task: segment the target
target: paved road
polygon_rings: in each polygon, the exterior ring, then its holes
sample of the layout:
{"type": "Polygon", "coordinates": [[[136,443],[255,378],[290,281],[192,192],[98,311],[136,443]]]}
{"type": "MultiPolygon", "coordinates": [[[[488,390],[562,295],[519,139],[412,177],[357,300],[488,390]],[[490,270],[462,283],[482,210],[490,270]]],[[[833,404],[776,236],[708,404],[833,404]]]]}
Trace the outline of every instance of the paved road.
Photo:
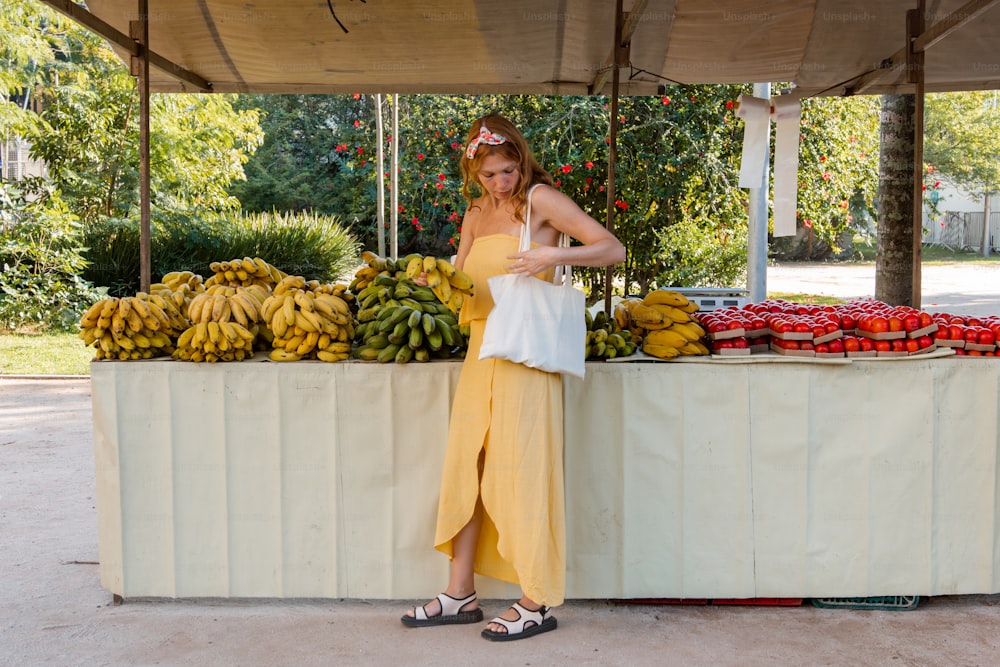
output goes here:
{"type": "MultiPolygon", "coordinates": [[[[969,315],[1000,315],[1000,264],[957,263],[949,265],[923,265],[922,270],[922,308],[929,311],[969,315]]],[[[875,292],[875,264],[801,263],[786,263],[767,267],[767,291],[772,292],[813,294],[843,298],[873,297],[875,292]]]]}

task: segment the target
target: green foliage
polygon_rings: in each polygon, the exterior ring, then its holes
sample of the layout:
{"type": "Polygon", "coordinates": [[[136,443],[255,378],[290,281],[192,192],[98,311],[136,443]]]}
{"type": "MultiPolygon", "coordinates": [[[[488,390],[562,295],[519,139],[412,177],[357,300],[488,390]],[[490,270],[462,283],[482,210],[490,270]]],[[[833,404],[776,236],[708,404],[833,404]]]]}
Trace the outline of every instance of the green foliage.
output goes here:
{"type": "Polygon", "coordinates": [[[996,91],[974,91],[970,92],[933,94],[926,97],[924,159],[927,166],[925,172],[925,189],[937,187],[939,177],[970,193],[979,196],[1000,191],[1000,94],[996,91]]]}
{"type": "Polygon", "coordinates": [[[655,248],[663,268],[655,277],[656,287],[744,287],[746,283],[747,228],[743,226],[725,230],[709,228],[694,221],[688,221],[657,231],[658,242],[655,248]]]}
{"type": "MultiPolygon", "coordinates": [[[[626,264],[614,268],[616,281],[627,291],[646,291],[651,284],[671,276],[722,286],[745,275],[745,252],[747,191],[737,186],[743,126],[733,112],[733,103],[745,86],[674,86],[657,97],[628,97],[620,99],[616,188],[612,204],[615,232],[629,250],[626,264]],[[725,241],[719,253],[697,253],[714,261],[702,272],[675,269],[680,253],[725,241]]],[[[400,97],[398,251],[442,255],[454,253],[466,204],[461,195],[459,165],[467,125],[477,116],[499,110],[522,128],[542,166],[551,171],[559,187],[602,224],[608,218],[608,97],[484,95],[480,96],[416,95],[400,97]]],[[[344,94],[340,96],[243,96],[239,106],[262,109],[266,143],[247,165],[248,179],[231,187],[249,209],[301,210],[317,200],[321,211],[339,215],[368,249],[378,248],[375,97],[344,94]]],[[[845,100],[805,100],[801,144],[799,214],[802,228],[815,243],[810,248],[839,250],[838,241],[867,226],[877,183],[877,97],[845,100]]],[[[603,269],[581,269],[578,274],[594,296],[603,293],[603,269]]],[[[387,188],[389,169],[391,103],[384,104],[387,188]]],[[[386,230],[391,219],[386,192],[386,230]]]]}
{"type": "MultiPolygon", "coordinates": [[[[71,211],[87,224],[103,216],[128,217],[139,206],[139,102],[135,84],[126,67],[102,38],[34,1],[7,0],[0,7],[0,27],[5,37],[0,52],[0,140],[16,133],[31,144],[32,156],[45,162],[48,176],[71,211]]],[[[232,95],[177,95],[151,95],[150,108],[150,167],[153,205],[165,211],[226,211],[239,205],[227,192],[230,183],[244,177],[242,165],[263,139],[256,111],[234,111],[232,95]]]]}
{"type": "Polygon", "coordinates": [[[73,330],[81,312],[98,298],[98,292],[87,282],[79,277],[85,266],[81,224],[67,209],[65,204],[51,193],[35,191],[31,192],[6,184],[0,184],[0,266],[4,270],[0,274],[0,328],[13,330],[22,328],[63,330],[73,330]]]}
{"type": "MultiPolygon", "coordinates": [[[[342,226],[336,217],[309,213],[236,213],[201,217],[178,215],[158,218],[151,231],[152,277],[154,282],[169,271],[190,270],[207,277],[212,274],[208,267],[211,262],[257,255],[286,272],[328,282],[342,277],[355,267],[360,248],[354,236],[342,226]]],[[[106,286],[112,295],[132,295],[139,289],[139,225],[135,219],[108,218],[87,227],[87,237],[91,264],[84,275],[96,284],[106,286]]]]}
{"type": "Polygon", "coordinates": [[[833,254],[839,255],[850,249],[845,247],[857,233],[867,234],[869,221],[875,216],[879,166],[879,98],[875,96],[859,96],[848,98],[816,98],[803,100],[800,136],[797,209],[799,235],[795,238],[777,238],[772,244],[773,254],[779,258],[824,259],[833,254]]]}

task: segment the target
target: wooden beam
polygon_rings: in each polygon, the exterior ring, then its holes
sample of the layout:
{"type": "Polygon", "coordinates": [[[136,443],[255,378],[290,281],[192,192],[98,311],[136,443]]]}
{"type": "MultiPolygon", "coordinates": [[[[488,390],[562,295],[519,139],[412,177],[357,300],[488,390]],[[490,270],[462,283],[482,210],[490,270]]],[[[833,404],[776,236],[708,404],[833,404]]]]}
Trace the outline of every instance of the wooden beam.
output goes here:
{"type": "Polygon", "coordinates": [[[912,47],[912,52],[922,53],[947,36],[997,4],[1000,0],[971,0],[960,8],[912,39],[912,43],[904,46],[882,61],[878,69],[866,73],[858,77],[853,84],[846,86],[846,94],[851,95],[863,94],[868,87],[888,72],[906,64],[912,47]]]}
{"type": "MultiPolygon", "coordinates": [[[[106,39],[114,45],[124,50],[132,57],[139,55],[139,50],[135,42],[130,36],[123,33],[82,7],[69,0],[39,0],[44,4],[65,15],[106,39]]],[[[209,81],[152,51],[148,51],[149,63],[168,75],[193,86],[202,92],[212,92],[212,85],[209,81]]]]}
{"type": "Polygon", "coordinates": [[[589,88],[591,94],[599,94],[606,84],[612,69],[627,66],[628,62],[622,62],[623,53],[627,61],[627,50],[623,50],[630,42],[649,0],[637,0],[630,12],[623,14],[620,38],[619,42],[613,45],[611,50],[589,88]]]}
{"type": "Polygon", "coordinates": [[[914,52],[923,52],[953,32],[976,18],[997,4],[1000,0],[971,0],[960,8],[926,30],[914,39],[913,48],[914,52]]]}

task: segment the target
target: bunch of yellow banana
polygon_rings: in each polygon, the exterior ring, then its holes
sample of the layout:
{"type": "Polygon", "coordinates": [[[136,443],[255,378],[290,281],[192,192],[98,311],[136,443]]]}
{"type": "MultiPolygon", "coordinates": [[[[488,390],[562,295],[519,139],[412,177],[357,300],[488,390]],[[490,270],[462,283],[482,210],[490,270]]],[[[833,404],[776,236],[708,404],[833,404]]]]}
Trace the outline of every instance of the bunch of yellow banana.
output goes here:
{"type": "Polygon", "coordinates": [[[202,276],[189,271],[175,271],[164,274],[159,283],[153,283],[149,289],[149,293],[158,295],[165,300],[170,300],[181,313],[187,313],[190,300],[197,294],[205,291],[202,276]]]}
{"type": "Polygon", "coordinates": [[[660,358],[673,358],[679,356],[698,356],[710,354],[710,350],[701,340],[704,332],[698,324],[693,322],[675,323],[668,328],[652,330],[645,335],[642,345],[642,352],[660,358]]]}
{"type": "Polygon", "coordinates": [[[473,295],[473,285],[470,276],[453,265],[449,260],[428,255],[423,257],[415,253],[409,257],[405,269],[407,277],[412,280],[423,274],[426,276],[427,285],[437,297],[440,302],[446,305],[452,312],[457,313],[460,309],[465,295],[473,295]]]}
{"type": "Polygon", "coordinates": [[[262,285],[251,285],[244,287],[235,287],[219,284],[208,286],[205,292],[196,294],[191,300],[188,306],[188,319],[192,325],[210,321],[223,322],[232,321],[249,330],[255,324],[261,320],[262,304],[271,294],[269,289],[262,285]]]}
{"type": "Polygon", "coordinates": [[[379,309],[374,319],[360,324],[355,336],[361,344],[354,352],[356,358],[383,362],[407,363],[411,361],[425,362],[433,358],[447,358],[459,354],[466,345],[466,340],[459,329],[457,319],[448,309],[434,301],[419,302],[405,299],[413,302],[386,306],[379,309]]]}
{"type": "Polygon", "coordinates": [[[85,345],[96,347],[95,359],[115,359],[119,360],[144,359],[171,354],[173,350],[173,336],[178,327],[182,329],[185,323],[170,303],[158,296],[140,293],[133,297],[107,297],[96,302],[81,316],[79,336],[85,345]]]}
{"type": "Polygon", "coordinates": [[[672,290],[656,289],[642,298],[634,297],[627,298],[615,305],[613,312],[614,319],[619,327],[630,332],[634,338],[641,338],[643,352],[661,358],[671,358],[684,355],[706,355],[711,353],[702,341],[706,331],[690,316],[699,309],[697,302],[688,300],[684,295],[672,290]]]}
{"type": "Polygon", "coordinates": [[[608,317],[602,309],[593,314],[587,309],[586,316],[587,331],[586,338],[586,359],[611,359],[634,354],[638,346],[638,341],[633,339],[632,333],[620,329],[616,320],[608,317]]]}
{"type": "Polygon", "coordinates": [[[173,357],[180,360],[198,362],[239,361],[253,357],[253,345],[258,327],[255,323],[249,329],[236,321],[206,320],[192,325],[179,336],[173,357]]]}
{"type": "Polygon", "coordinates": [[[287,275],[282,271],[259,257],[248,257],[240,259],[211,262],[209,268],[214,274],[204,281],[206,287],[213,285],[243,286],[258,285],[271,288],[287,275]]]}
{"type": "Polygon", "coordinates": [[[159,283],[155,283],[152,287],[165,287],[172,291],[178,291],[185,288],[189,291],[194,292],[204,291],[203,278],[202,276],[186,269],[185,271],[175,271],[169,272],[163,275],[159,283]]]}
{"type": "Polygon", "coordinates": [[[347,359],[350,355],[351,342],[355,335],[355,321],[348,302],[341,296],[323,291],[317,292],[309,289],[306,280],[300,276],[288,276],[276,285],[272,293],[263,303],[261,313],[262,320],[272,334],[270,358],[276,361],[291,361],[308,358],[331,362],[347,359]]]}

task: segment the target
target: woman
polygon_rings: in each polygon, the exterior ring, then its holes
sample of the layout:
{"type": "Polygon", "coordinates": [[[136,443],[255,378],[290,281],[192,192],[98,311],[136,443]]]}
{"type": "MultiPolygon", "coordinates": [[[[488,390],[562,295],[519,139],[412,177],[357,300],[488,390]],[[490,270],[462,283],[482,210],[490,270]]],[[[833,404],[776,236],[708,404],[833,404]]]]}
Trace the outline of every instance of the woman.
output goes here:
{"type": "Polygon", "coordinates": [[[439,506],[435,546],[451,558],[449,582],[443,594],[424,605],[410,610],[400,620],[410,627],[479,622],[483,617],[474,589],[474,572],[520,585],[522,598],[481,632],[487,639],[504,641],[525,638],[557,627],[551,608],[563,603],[565,586],[565,537],[563,483],[563,413],[561,376],[503,360],[478,359],[486,319],[493,305],[487,278],[504,272],[523,273],[551,281],[555,265],[602,267],[625,260],[624,246],[605,228],[554,187],[551,176],[539,166],[520,131],[504,116],[490,115],[476,120],[468,133],[462,162],[463,194],[470,203],[463,220],[456,264],[472,277],[475,294],[464,302],[459,322],[470,327],[470,340],[453,404],[439,506]],[[530,201],[531,249],[518,252],[519,239],[530,201]],[[561,232],[583,243],[569,248],[556,247],[561,232]]]}

